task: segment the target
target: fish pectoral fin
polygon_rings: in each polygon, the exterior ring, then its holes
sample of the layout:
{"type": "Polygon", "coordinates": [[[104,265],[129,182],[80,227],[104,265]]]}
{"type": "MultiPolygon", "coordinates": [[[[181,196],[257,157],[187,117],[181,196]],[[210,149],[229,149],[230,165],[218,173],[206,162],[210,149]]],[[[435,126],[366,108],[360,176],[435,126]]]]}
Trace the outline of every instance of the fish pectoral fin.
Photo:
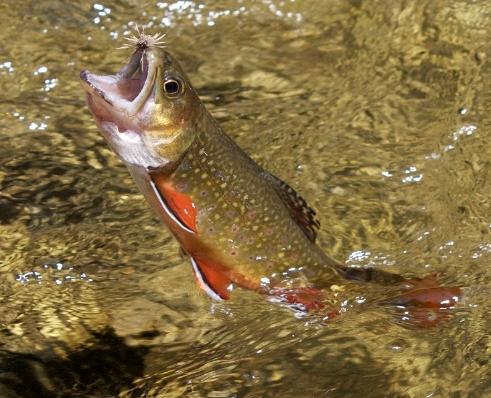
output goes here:
{"type": "Polygon", "coordinates": [[[159,179],[152,179],[150,183],[159,202],[162,209],[178,226],[187,231],[192,233],[196,233],[196,209],[191,197],[175,189],[168,183],[162,183],[157,180],[159,179]]]}
{"type": "Polygon", "coordinates": [[[320,224],[316,217],[316,213],[300,195],[288,184],[272,174],[264,170],[263,173],[264,178],[271,184],[282,201],[289,211],[291,217],[298,225],[307,237],[313,242],[315,242],[320,224]]]}
{"type": "Polygon", "coordinates": [[[199,286],[201,288],[212,298],[219,301],[224,300],[228,300],[230,297],[229,287],[231,284],[230,278],[222,271],[211,265],[205,261],[190,257],[196,279],[199,286]]]}

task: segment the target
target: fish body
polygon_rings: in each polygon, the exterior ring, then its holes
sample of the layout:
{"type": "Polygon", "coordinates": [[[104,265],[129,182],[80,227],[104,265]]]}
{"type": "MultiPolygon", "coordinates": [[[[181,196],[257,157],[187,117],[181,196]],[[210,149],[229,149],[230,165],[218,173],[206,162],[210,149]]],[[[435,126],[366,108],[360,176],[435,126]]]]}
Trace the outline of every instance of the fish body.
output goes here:
{"type": "Polygon", "coordinates": [[[143,181],[141,189],[154,209],[178,240],[199,271],[205,274],[220,274],[222,278],[219,283],[210,284],[209,288],[216,293],[211,297],[229,298],[229,291],[235,286],[266,292],[279,286],[306,286],[312,284],[314,278],[323,282],[341,282],[337,263],[326,255],[315,243],[317,223],[310,208],[290,187],[260,167],[227,136],[208,112],[203,108],[195,140],[173,169],[141,170],[129,165],[137,181],[143,181]]]}
{"type": "MultiPolygon", "coordinates": [[[[142,35],[134,39],[136,49],[128,64],[115,75],[99,76],[83,71],[81,76],[90,110],[109,144],[127,166],[143,195],[182,246],[183,252],[189,256],[198,283],[214,300],[228,299],[232,290],[237,286],[263,293],[304,309],[322,309],[330,299],[325,292],[330,286],[350,283],[349,292],[360,291],[360,285],[346,280],[376,280],[383,283],[402,284],[403,277],[378,271],[348,268],[326,255],[315,242],[319,224],[312,209],[290,186],[259,166],[225,133],[203,105],[178,62],[169,54],[152,41],[152,36],[142,35]]],[[[418,290],[427,298],[433,296],[427,290],[434,289],[452,305],[459,301],[456,292],[441,288],[435,283],[430,285],[417,282],[410,283],[409,292],[398,295],[398,303],[418,303],[418,290]]]]}

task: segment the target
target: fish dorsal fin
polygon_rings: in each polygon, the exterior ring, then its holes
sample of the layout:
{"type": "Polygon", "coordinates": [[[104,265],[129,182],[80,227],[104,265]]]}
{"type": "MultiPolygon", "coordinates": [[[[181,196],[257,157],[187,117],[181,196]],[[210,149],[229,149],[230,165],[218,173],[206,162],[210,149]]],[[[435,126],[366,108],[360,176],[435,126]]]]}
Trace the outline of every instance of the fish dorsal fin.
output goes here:
{"type": "Polygon", "coordinates": [[[281,199],[289,211],[291,216],[309,239],[310,241],[315,242],[315,241],[320,224],[316,217],[316,213],[298,193],[293,188],[283,181],[270,173],[265,171],[264,174],[266,179],[270,182],[281,199]]]}
{"type": "Polygon", "coordinates": [[[198,285],[212,298],[216,300],[227,300],[231,297],[228,288],[232,282],[225,273],[209,264],[205,261],[192,257],[190,257],[193,268],[198,285]]]}

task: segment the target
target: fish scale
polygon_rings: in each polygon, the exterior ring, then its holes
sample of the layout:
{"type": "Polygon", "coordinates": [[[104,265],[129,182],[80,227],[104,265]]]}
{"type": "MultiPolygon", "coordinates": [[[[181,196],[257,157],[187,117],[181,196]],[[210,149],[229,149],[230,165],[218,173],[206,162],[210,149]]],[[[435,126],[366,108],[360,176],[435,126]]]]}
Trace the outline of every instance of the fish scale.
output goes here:
{"type": "Polygon", "coordinates": [[[170,179],[174,187],[181,187],[181,192],[190,196],[195,204],[197,211],[197,232],[208,245],[213,246],[229,259],[240,272],[258,279],[264,278],[273,279],[272,274],[282,275],[290,269],[302,268],[304,273],[309,274],[309,270],[321,267],[328,270],[334,278],[339,276],[334,269],[329,269],[329,265],[334,263],[308,238],[295,221],[291,218],[288,210],[268,180],[264,177],[263,170],[232,141],[222,131],[207,113],[206,118],[195,141],[170,179]]]}
{"type": "Polygon", "coordinates": [[[138,31],[138,36],[130,40],[135,50],[128,64],[115,75],[99,77],[84,70],[81,74],[82,84],[87,93],[87,102],[96,122],[109,144],[126,165],[147,201],[178,241],[190,259],[198,285],[211,297],[218,300],[229,299],[235,286],[256,291],[298,309],[319,312],[330,319],[342,312],[341,306],[365,295],[366,286],[359,282],[376,282],[371,288],[373,305],[388,305],[402,308],[404,318],[423,326],[432,326],[444,319],[461,297],[460,289],[441,287],[434,276],[407,280],[401,276],[369,268],[350,268],[327,256],[315,242],[319,224],[313,211],[302,197],[286,183],[260,167],[228,136],[205,108],[178,62],[156,42],[158,35],[148,36],[138,31]]]}

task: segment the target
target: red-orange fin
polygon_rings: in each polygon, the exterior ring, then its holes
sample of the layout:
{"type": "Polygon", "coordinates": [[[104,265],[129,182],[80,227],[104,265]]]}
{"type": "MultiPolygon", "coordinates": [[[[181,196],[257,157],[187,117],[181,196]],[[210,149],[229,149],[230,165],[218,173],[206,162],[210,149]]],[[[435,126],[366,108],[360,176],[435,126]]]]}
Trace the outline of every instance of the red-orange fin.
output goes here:
{"type": "Polygon", "coordinates": [[[452,310],[462,298],[462,292],[460,288],[456,287],[442,287],[433,275],[425,278],[409,280],[404,283],[406,292],[386,300],[383,303],[398,307],[402,312],[401,320],[405,323],[416,326],[426,328],[435,326],[448,319],[452,310]]]}
{"type": "Polygon", "coordinates": [[[326,306],[323,302],[324,294],[321,290],[307,287],[301,288],[273,288],[267,293],[270,297],[271,301],[277,301],[288,305],[296,309],[304,311],[311,311],[323,309],[326,306]]]}
{"type": "Polygon", "coordinates": [[[320,228],[320,224],[316,217],[316,213],[298,193],[289,185],[277,177],[266,171],[263,171],[264,178],[271,183],[276,192],[287,208],[291,217],[298,225],[309,239],[313,242],[315,242],[318,230],[320,228]]]}
{"type": "Polygon", "coordinates": [[[217,269],[211,265],[204,261],[191,257],[191,261],[197,282],[200,287],[212,298],[216,300],[228,300],[230,297],[229,286],[231,285],[231,281],[223,271],[217,269]]]}
{"type": "Polygon", "coordinates": [[[322,316],[322,321],[329,321],[341,314],[340,311],[336,309],[329,308],[325,301],[325,293],[321,290],[309,287],[303,287],[301,288],[273,288],[268,293],[271,301],[283,303],[292,308],[304,312],[315,312],[322,316]]]}
{"type": "Polygon", "coordinates": [[[182,228],[190,232],[196,232],[196,209],[194,203],[191,198],[187,195],[174,189],[170,184],[166,183],[158,185],[151,181],[152,186],[165,212],[182,228]]]}

